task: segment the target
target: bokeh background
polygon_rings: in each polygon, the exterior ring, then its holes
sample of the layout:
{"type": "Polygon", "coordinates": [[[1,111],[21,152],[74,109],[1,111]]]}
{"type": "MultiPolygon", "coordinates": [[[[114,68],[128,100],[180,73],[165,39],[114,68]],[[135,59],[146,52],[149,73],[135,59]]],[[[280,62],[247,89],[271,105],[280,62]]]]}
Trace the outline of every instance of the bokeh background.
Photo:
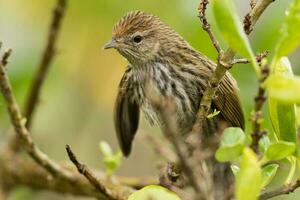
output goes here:
{"type": "MultiPolygon", "coordinates": [[[[200,0],[125,0],[69,0],[68,7],[58,42],[58,51],[44,86],[32,133],[38,145],[53,158],[59,161],[68,161],[64,149],[65,144],[70,144],[81,160],[90,166],[99,169],[103,168],[98,144],[102,140],[108,141],[116,151],[118,148],[113,126],[113,107],[119,81],[127,63],[115,50],[102,50],[103,44],[110,39],[113,25],[127,12],[131,10],[144,10],[157,15],[177,31],[198,50],[215,60],[216,53],[207,35],[201,28],[197,14],[197,7],[200,0]]],[[[57,0],[0,0],[0,38],[5,48],[12,48],[13,52],[8,67],[9,73],[18,102],[22,106],[28,91],[31,80],[39,62],[45,43],[53,7],[57,0]]],[[[157,128],[150,127],[142,119],[141,134],[137,135],[131,157],[123,160],[123,164],[117,173],[123,175],[134,176],[158,175],[157,164],[160,159],[154,152],[142,135],[146,132],[162,136],[157,128]]],[[[281,0],[272,4],[262,16],[251,36],[251,41],[253,48],[257,53],[267,50],[272,51],[279,35],[280,25],[283,19],[285,10],[291,0],[281,0]]],[[[237,65],[231,71],[240,86],[240,94],[247,119],[249,119],[257,84],[251,65],[237,65]]],[[[26,199],[30,200],[45,199],[75,199],[74,197],[57,195],[49,192],[38,192],[25,188],[18,188],[10,198],[12,200],[26,199]]],[[[10,125],[2,97],[0,97],[0,143],[4,139],[10,125]]],[[[249,0],[235,0],[241,19],[249,9],[249,0]]],[[[289,57],[292,63],[295,73],[299,75],[300,71],[300,50],[289,57]]],[[[213,18],[209,9],[208,17],[214,31],[221,40],[213,18]]],[[[267,118],[264,123],[264,127],[270,127],[267,118]]],[[[291,195],[288,199],[297,199],[297,195],[291,195]]]]}

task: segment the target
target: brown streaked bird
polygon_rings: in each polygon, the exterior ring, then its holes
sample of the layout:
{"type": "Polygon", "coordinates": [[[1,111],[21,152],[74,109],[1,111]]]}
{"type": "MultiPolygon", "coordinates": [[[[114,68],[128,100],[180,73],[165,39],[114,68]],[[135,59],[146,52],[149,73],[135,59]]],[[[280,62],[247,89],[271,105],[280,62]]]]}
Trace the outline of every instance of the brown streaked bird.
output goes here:
{"type": "MultiPolygon", "coordinates": [[[[156,123],[163,126],[164,122],[159,121],[159,113],[153,107],[145,91],[146,83],[150,83],[158,92],[162,98],[172,97],[176,105],[176,118],[179,128],[178,132],[182,134],[188,133],[191,129],[194,123],[202,95],[211,76],[216,64],[196,50],[175,31],[156,16],[140,11],[133,11],[128,13],[120,19],[114,27],[112,39],[104,46],[105,49],[114,48],[123,56],[127,59],[129,63],[125,72],[121,80],[115,106],[115,126],[120,146],[123,153],[126,157],[130,154],[133,140],[138,128],[140,110],[142,110],[151,124],[156,123]]],[[[212,103],[212,109],[217,109],[221,113],[213,120],[206,119],[204,130],[209,134],[216,130],[217,125],[216,121],[225,121],[230,126],[239,127],[244,128],[244,118],[237,92],[238,90],[235,81],[228,72],[223,79],[218,89],[217,94],[212,103]]]]}

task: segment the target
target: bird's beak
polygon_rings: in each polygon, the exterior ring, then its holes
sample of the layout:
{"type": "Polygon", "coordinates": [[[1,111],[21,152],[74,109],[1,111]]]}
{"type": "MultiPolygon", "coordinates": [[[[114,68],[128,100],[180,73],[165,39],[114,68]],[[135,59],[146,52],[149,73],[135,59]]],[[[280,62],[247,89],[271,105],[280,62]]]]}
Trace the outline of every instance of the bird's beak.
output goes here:
{"type": "Polygon", "coordinates": [[[107,49],[114,48],[117,46],[117,43],[115,39],[112,39],[108,41],[103,47],[103,49],[107,49]]]}

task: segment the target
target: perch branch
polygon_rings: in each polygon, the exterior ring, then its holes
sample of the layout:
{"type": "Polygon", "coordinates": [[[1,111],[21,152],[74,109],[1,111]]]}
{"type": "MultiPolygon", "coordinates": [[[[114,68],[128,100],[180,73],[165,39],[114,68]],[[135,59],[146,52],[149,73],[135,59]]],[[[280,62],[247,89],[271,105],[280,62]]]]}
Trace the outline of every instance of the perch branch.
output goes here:
{"type": "MultiPolygon", "coordinates": [[[[51,175],[50,177],[48,172],[42,168],[37,164],[28,159],[26,159],[19,155],[12,157],[3,147],[0,151],[0,175],[2,183],[5,184],[6,187],[13,188],[20,186],[24,186],[29,187],[34,190],[45,190],[52,191],[63,194],[67,194],[77,196],[93,197],[98,199],[105,200],[112,200],[108,198],[102,193],[94,188],[94,186],[89,183],[86,178],[77,173],[73,167],[69,165],[63,165],[64,168],[70,171],[73,175],[76,181],[72,182],[59,178],[53,178],[51,175]]],[[[150,179],[145,181],[134,177],[116,177],[117,180],[120,181],[121,185],[116,184],[107,182],[107,176],[101,171],[96,171],[100,181],[113,188],[114,188],[114,192],[118,193],[121,196],[127,197],[133,190],[127,185],[138,186],[142,187],[142,186],[150,184],[155,184],[150,179]]]]}
{"type": "Polygon", "coordinates": [[[69,158],[76,167],[79,173],[86,177],[86,178],[90,183],[92,185],[99,191],[105,195],[108,198],[112,200],[125,200],[125,198],[120,196],[118,196],[109,189],[102,183],[100,182],[96,176],[87,166],[83,164],[78,161],[75,155],[72,151],[69,145],[66,145],[66,150],[69,158]]]}
{"type": "Polygon", "coordinates": [[[51,24],[49,30],[47,42],[39,65],[38,70],[35,75],[28,95],[25,106],[24,115],[27,121],[26,126],[29,130],[31,128],[33,116],[40,97],[41,89],[45,80],[55,54],[56,44],[65,12],[66,8],[67,0],[57,0],[57,3],[55,7],[53,12],[53,16],[51,24]]]}
{"type": "Polygon", "coordinates": [[[297,180],[294,184],[288,185],[286,185],[272,191],[266,192],[262,194],[259,196],[259,200],[265,200],[278,196],[287,194],[292,193],[298,188],[300,187],[300,180],[297,180]]]}

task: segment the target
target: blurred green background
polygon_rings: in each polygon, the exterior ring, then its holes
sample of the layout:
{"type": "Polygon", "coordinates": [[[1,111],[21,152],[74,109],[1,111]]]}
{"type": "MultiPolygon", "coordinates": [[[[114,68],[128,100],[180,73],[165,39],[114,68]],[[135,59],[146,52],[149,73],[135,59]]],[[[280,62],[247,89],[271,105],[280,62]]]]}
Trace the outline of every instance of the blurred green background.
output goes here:
{"type": "MultiPolygon", "coordinates": [[[[80,159],[90,166],[98,169],[102,169],[101,156],[98,146],[99,140],[107,140],[115,150],[118,149],[112,121],[114,100],[116,95],[118,83],[126,66],[126,61],[114,50],[104,51],[101,46],[111,37],[112,27],[126,12],[137,9],[147,11],[157,15],[177,31],[198,50],[215,60],[216,53],[207,35],[201,28],[197,14],[197,7],[200,0],[153,0],[149,1],[133,0],[69,0],[68,7],[58,42],[58,51],[44,86],[38,111],[35,116],[35,122],[32,133],[38,145],[50,156],[60,161],[68,160],[64,149],[65,144],[70,144],[80,159]]],[[[0,0],[0,39],[3,43],[5,48],[12,48],[13,52],[8,67],[9,73],[18,102],[22,106],[29,88],[30,82],[39,62],[44,47],[53,8],[57,0],[0,0]]],[[[256,53],[266,50],[272,51],[279,35],[279,28],[290,0],[278,1],[270,6],[260,19],[251,37],[251,42],[256,53]]],[[[157,164],[158,156],[154,153],[142,134],[138,134],[136,139],[131,157],[123,160],[122,166],[117,174],[139,176],[158,175],[157,164]]],[[[249,122],[251,109],[257,84],[252,68],[248,65],[237,65],[231,71],[238,82],[246,118],[249,122]]],[[[14,200],[25,199],[33,200],[40,199],[66,199],[66,197],[47,192],[38,192],[23,188],[19,188],[10,199],[14,200]]],[[[0,97],[0,143],[5,138],[7,129],[10,125],[2,97],[0,97]]],[[[241,17],[249,10],[249,0],[235,0],[241,17]]],[[[300,71],[299,51],[290,56],[295,73],[299,75],[300,71]]],[[[149,127],[143,120],[140,131],[160,135],[157,128],[149,127]]],[[[217,36],[221,39],[209,10],[208,17],[217,36]]],[[[267,128],[270,124],[266,119],[264,124],[267,128]]],[[[291,195],[289,199],[297,199],[295,195],[291,195]]],[[[76,199],[69,195],[68,199],[76,199]]]]}

